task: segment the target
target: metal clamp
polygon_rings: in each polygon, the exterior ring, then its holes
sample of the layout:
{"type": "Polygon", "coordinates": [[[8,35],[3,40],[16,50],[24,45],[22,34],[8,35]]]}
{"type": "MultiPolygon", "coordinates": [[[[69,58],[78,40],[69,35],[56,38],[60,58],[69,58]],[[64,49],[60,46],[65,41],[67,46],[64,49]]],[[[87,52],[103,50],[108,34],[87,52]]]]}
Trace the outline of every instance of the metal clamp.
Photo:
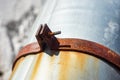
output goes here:
{"type": "Polygon", "coordinates": [[[56,32],[51,32],[51,31],[46,24],[44,26],[40,25],[42,26],[38,29],[36,36],[38,42],[33,43],[29,44],[20,50],[20,51],[17,57],[16,58],[15,63],[14,61],[13,67],[14,69],[14,66],[18,59],[19,59],[24,56],[32,54],[39,53],[43,51],[47,48],[51,49],[49,50],[62,51],[72,51],[83,52],[90,55],[94,56],[109,63],[110,65],[114,66],[120,70],[120,55],[118,54],[106,47],[97,43],[85,40],[80,39],[66,38],[62,39],[64,38],[59,38],[59,39],[54,36],[55,35],[61,33],[60,31],[56,32]]]}
{"type": "Polygon", "coordinates": [[[54,44],[54,47],[58,47],[59,46],[59,42],[58,41],[54,35],[60,34],[61,32],[62,31],[52,32],[48,27],[46,23],[43,27],[43,25],[40,26],[35,36],[36,36],[37,41],[41,49],[43,50],[47,47],[49,47],[51,50],[53,47],[54,44]]]}

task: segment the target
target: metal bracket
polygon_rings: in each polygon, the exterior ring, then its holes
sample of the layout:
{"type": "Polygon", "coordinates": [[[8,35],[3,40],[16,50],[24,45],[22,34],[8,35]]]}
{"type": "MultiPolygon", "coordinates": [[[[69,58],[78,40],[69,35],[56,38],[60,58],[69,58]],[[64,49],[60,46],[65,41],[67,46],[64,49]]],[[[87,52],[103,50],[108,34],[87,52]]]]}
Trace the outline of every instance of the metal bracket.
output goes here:
{"type": "Polygon", "coordinates": [[[85,40],[80,39],[66,38],[62,39],[64,38],[59,38],[59,39],[54,36],[54,35],[62,33],[60,31],[56,32],[51,32],[51,31],[48,27],[46,23],[44,26],[42,24],[41,26],[38,30],[36,36],[36,38],[38,42],[32,43],[26,46],[20,50],[18,56],[17,56],[15,61],[13,65],[13,69],[17,61],[18,60],[22,57],[24,56],[24,57],[31,54],[39,53],[43,51],[47,48],[51,49],[49,50],[62,51],[70,51],[83,52],[83,53],[91,55],[101,59],[102,60],[106,61],[107,62],[112,66],[118,68],[116,69],[120,70],[120,55],[117,53],[116,53],[108,48],[104,46],[97,43],[85,40]]]}
{"type": "Polygon", "coordinates": [[[43,25],[45,26],[42,25],[40,26],[35,36],[36,36],[37,41],[41,49],[43,50],[47,47],[51,49],[58,48],[59,47],[59,43],[57,39],[54,35],[60,34],[61,32],[62,31],[53,32],[49,29],[47,24],[43,25]]]}

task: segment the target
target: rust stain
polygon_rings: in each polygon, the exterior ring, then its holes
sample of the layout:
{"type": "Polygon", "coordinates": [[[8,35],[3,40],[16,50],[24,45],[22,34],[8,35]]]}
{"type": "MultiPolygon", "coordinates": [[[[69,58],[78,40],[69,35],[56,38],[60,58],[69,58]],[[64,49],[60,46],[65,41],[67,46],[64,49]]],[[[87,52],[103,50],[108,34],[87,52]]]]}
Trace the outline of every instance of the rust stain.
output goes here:
{"type": "Polygon", "coordinates": [[[77,56],[76,61],[76,65],[79,65],[76,67],[80,67],[79,68],[83,73],[86,67],[86,63],[88,56],[86,54],[79,52],[81,53],[76,53],[77,56]]]}
{"type": "Polygon", "coordinates": [[[99,59],[98,59],[94,57],[93,60],[94,60],[93,64],[94,63],[93,67],[94,65],[95,74],[95,78],[93,79],[98,80],[99,78],[99,68],[100,70],[99,65],[100,62],[99,61],[99,59]]]}
{"type": "Polygon", "coordinates": [[[88,71],[90,72],[93,68],[95,70],[93,75],[95,78],[93,79],[97,80],[99,75],[99,59],[98,59],[94,57],[81,52],[66,51],[61,51],[60,54],[60,61],[59,63],[60,67],[59,80],[68,80],[72,78],[73,79],[79,79],[77,78],[81,75],[82,77],[82,74],[85,78],[84,74],[85,75],[89,74],[85,72],[88,71]],[[89,66],[88,63],[90,59],[92,60],[92,64],[90,65],[89,66]],[[91,70],[89,71],[87,68],[90,66],[91,66],[91,70]]]}
{"type": "Polygon", "coordinates": [[[94,57],[93,60],[94,58],[94,65],[96,69],[97,71],[99,67],[99,59],[98,59],[94,57]]]}
{"type": "Polygon", "coordinates": [[[67,80],[68,75],[67,77],[68,73],[68,70],[70,66],[69,67],[70,59],[70,54],[67,54],[70,52],[64,51],[65,52],[61,51],[60,54],[60,63],[59,61],[60,69],[59,76],[59,80],[67,80]]]}
{"type": "Polygon", "coordinates": [[[42,57],[43,53],[39,53],[38,55],[37,53],[37,59],[34,66],[31,76],[31,78],[29,79],[34,80],[35,77],[37,72],[40,65],[40,64],[42,57]]]}
{"type": "Polygon", "coordinates": [[[50,56],[49,55],[50,60],[49,65],[48,74],[49,80],[52,80],[53,79],[53,75],[52,77],[53,73],[54,69],[55,70],[54,64],[57,64],[55,63],[55,59],[56,57],[55,52],[50,52],[54,55],[50,56]]]}
{"type": "Polygon", "coordinates": [[[11,76],[10,75],[10,80],[12,80],[12,78],[14,75],[20,64],[24,59],[24,57],[21,57],[16,63],[11,76]]]}
{"type": "MultiPolygon", "coordinates": [[[[81,52],[86,52],[86,53],[91,55],[96,56],[101,59],[103,59],[110,63],[111,63],[117,67],[120,68],[120,55],[114,52],[106,47],[101,45],[94,42],[89,41],[80,39],[71,39],[65,38],[67,39],[58,39],[56,40],[60,43],[56,45],[56,43],[52,44],[51,45],[52,50],[56,50],[61,51],[61,50],[68,51],[75,51],[79,52],[83,51],[81,52]]],[[[15,63],[21,56],[25,55],[29,55],[31,53],[35,53],[40,52],[43,50],[39,47],[38,43],[34,43],[30,44],[25,47],[21,50],[20,50],[19,54],[14,63],[15,65],[15,63]]]]}
{"type": "MultiPolygon", "coordinates": [[[[38,70],[40,67],[41,60],[43,56],[43,54],[46,54],[44,52],[42,53],[37,54],[37,58],[35,64],[31,75],[30,80],[35,80],[36,76],[37,76],[38,70]]],[[[48,73],[52,74],[53,70],[53,66],[52,65],[54,64],[54,60],[56,56],[57,55],[51,55],[53,56],[49,56],[50,60],[49,66],[50,64],[48,73]]]]}
{"type": "Polygon", "coordinates": [[[60,63],[59,61],[60,67],[60,71],[59,80],[67,80],[71,77],[69,76],[72,76],[75,78],[79,77],[75,75],[74,76],[72,74],[79,72],[84,72],[86,67],[86,62],[88,57],[89,56],[82,53],[75,52],[71,51],[61,51],[60,56],[60,63]],[[71,72],[73,71],[75,72],[73,73],[71,72]],[[78,72],[76,72],[74,71],[77,71],[78,72]]]}
{"type": "Polygon", "coordinates": [[[50,56],[50,64],[53,64],[56,57],[55,53],[57,52],[50,52],[54,55],[50,56]]]}

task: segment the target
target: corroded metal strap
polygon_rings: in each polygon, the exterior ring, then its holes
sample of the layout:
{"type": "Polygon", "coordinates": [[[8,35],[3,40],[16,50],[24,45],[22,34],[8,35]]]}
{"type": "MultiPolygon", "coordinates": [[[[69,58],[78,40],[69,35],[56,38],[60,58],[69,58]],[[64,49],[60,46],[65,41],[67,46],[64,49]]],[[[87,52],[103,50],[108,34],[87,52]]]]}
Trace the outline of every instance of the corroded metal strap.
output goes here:
{"type": "MultiPolygon", "coordinates": [[[[59,45],[56,46],[56,44],[53,44],[53,46],[51,50],[62,51],[72,51],[83,52],[87,54],[91,55],[106,61],[111,64],[115,66],[120,69],[120,55],[119,55],[111,50],[107,48],[106,47],[94,42],[88,41],[87,40],[75,39],[65,38],[67,39],[57,39],[57,40],[59,44],[59,45]]],[[[40,48],[38,43],[36,42],[34,43],[32,43],[28,45],[21,49],[14,63],[13,67],[14,69],[14,66],[18,59],[24,56],[37,53],[40,52],[42,52],[42,49],[40,48]]]]}

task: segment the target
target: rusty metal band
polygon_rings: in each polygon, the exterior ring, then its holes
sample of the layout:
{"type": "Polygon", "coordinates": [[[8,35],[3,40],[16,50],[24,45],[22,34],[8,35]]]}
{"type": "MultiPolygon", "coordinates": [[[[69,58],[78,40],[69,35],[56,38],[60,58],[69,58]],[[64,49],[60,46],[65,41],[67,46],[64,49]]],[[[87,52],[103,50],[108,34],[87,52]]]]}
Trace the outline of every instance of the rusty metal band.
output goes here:
{"type": "MultiPolygon", "coordinates": [[[[97,43],[85,40],[80,39],[76,39],[67,38],[63,39],[57,39],[59,43],[58,47],[57,45],[57,48],[55,44],[53,44],[52,50],[61,51],[72,51],[83,52],[90,55],[94,56],[101,59],[102,60],[104,60],[118,68],[120,71],[120,55],[118,54],[106,47],[97,43]]],[[[33,42],[35,43],[32,43],[22,48],[19,53],[15,60],[14,64],[13,65],[13,69],[17,61],[18,60],[22,57],[25,57],[27,55],[34,54],[38,53],[43,52],[41,48],[40,48],[38,43],[37,42],[33,42]]]]}

